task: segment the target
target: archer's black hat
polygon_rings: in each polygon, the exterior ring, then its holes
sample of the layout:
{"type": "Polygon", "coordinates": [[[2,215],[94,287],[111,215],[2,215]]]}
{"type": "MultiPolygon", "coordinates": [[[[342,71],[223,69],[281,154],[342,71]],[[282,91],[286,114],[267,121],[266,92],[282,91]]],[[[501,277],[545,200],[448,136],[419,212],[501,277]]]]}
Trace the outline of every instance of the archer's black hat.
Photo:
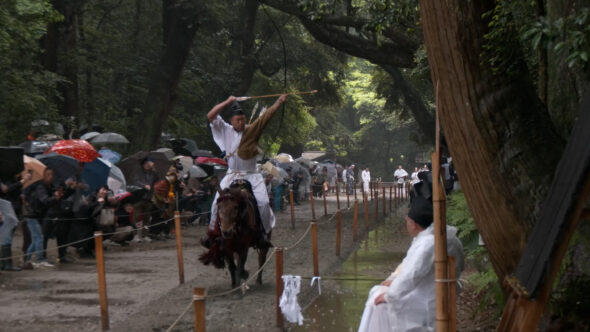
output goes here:
{"type": "Polygon", "coordinates": [[[232,105],[231,106],[231,116],[240,115],[245,115],[245,114],[237,101],[233,101],[232,105]]]}
{"type": "Polygon", "coordinates": [[[420,195],[415,197],[410,204],[410,209],[408,213],[408,217],[425,229],[429,227],[433,222],[433,205],[432,200],[420,195]]]}

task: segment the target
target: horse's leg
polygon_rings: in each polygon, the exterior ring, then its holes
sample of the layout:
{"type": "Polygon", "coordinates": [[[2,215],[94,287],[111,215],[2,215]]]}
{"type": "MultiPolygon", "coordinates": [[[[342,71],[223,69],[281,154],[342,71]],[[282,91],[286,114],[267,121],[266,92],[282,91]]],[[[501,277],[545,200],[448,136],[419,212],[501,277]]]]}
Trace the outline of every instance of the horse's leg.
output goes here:
{"type": "Polygon", "coordinates": [[[246,260],[247,262],[248,252],[249,248],[247,246],[244,252],[239,255],[238,262],[238,268],[240,275],[241,279],[247,280],[249,276],[249,272],[245,270],[246,260]]]}
{"type": "MultiPolygon", "coordinates": [[[[261,269],[264,264],[265,263],[267,258],[267,254],[269,250],[269,248],[265,248],[263,249],[259,249],[258,252],[258,257],[259,269],[261,269]]],[[[258,275],[257,278],[257,283],[258,285],[262,285],[262,273],[263,271],[261,270],[258,275]]],[[[270,242],[271,238],[272,231],[268,233],[268,239],[270,242]]]]}
{"type": "Polygon", "coordinates": [[[226,256],[225,259],[227,263],[228,269],[230,273],[232,282],[232,288],[237,286],[239,279],[236,279],[236,266],[234,261],[233,256],[226,256]]]}

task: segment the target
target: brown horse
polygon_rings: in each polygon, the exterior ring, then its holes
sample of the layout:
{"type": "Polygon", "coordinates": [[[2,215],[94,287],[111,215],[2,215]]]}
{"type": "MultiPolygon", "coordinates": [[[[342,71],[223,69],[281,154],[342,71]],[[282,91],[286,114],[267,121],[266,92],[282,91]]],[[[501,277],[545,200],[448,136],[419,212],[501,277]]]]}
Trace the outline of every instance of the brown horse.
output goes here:
{"type": "MultiPolygon", "coordinates": [[[[250,185],[246,180],[239,183],[234,183],[228,188],[220,192],[217,200],[218,214],[215,229],[209,231],[210,246],[209,251],[200,256],[200,260],[206,265],[213,263],[217,268],[222,268],[227,264],[232,280],[232,287],[239,285],[242,279],[246,280],[249,275],[245,268],[249,248],[254,247],[258,239],[264,235],[260,224],[256,202],[253,196],[250,185]]],[[[259,268],[263,265],[266,259],[269,248],[257,248],[258,254],[259,268]]],[[[257,276],[257,283],[262,285],[262,270],[257,276]]]]}

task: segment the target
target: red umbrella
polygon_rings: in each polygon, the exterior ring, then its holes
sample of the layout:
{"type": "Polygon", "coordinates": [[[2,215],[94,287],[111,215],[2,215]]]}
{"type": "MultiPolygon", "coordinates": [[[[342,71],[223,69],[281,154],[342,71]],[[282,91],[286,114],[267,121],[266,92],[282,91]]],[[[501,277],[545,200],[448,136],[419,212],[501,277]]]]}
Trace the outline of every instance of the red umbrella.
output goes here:
{"type": "Polygon", "coordinates": [[[218,164],[226,167],[228,166],[227,162],[219,158],[209,157],[199,157],[195,159],[196,164],[197,163],[206,164],[214,163],[212,164],[218,164]]]}
{"type": "Polygon", "coordinates": [[[46,151],[45,154],[52,153],[56,153],[70,156],[76,159],[80,162],[91,162],[101,156],[94,148],[91,144],[84,140],[76,139],[72,140],[62,140],[58,142],[46,151]]]}

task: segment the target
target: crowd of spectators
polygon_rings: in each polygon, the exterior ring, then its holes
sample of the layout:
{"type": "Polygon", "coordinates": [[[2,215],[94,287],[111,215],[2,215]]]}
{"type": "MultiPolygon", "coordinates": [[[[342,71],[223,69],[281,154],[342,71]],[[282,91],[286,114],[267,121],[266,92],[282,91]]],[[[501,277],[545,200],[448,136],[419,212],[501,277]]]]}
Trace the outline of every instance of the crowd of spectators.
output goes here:
{"type": "Polygon", "coordinates": [[[164,179],[159,178],[154,170],[154,163],[150,158],[141,159],[142,172],[136,174],[129,184],[138,190],[120,195],[116,195],[105,185],[90,193],[87,185],[81,180],[79,174],[69,178],[61,183],[56,183],[53,169],[48,167],[44,170],[42,179],[32,183],[30,173],[18,174],[13,181],[0,182],[0,198],[10,202],[18,219],[18,223],[10,223],[4,216],[0,215],[0,237],[2,248],[0,259],[2,270],[13,271],[43,267],[50,268],[57,264],[73,263],[77,258],[94,258],[94,242],[92,238],[95,231],[104,231],[104,246],[126,246],[133,242],[165,241],[174,238],[172,225],[175,210],[181,211],[185,223],[199,223],[208,224],[210,206],[217,189],[217,176],[198,178],[180,175],[183,166],[178,163],[171,166],[164,179]],[[22,264],[13,264],[12,241],[14,233],[18,227],[22,233],[22,264]],[[48,261],[47,250],[49,240],[56,240],[58,256],[54,262],[48,261]]]}

